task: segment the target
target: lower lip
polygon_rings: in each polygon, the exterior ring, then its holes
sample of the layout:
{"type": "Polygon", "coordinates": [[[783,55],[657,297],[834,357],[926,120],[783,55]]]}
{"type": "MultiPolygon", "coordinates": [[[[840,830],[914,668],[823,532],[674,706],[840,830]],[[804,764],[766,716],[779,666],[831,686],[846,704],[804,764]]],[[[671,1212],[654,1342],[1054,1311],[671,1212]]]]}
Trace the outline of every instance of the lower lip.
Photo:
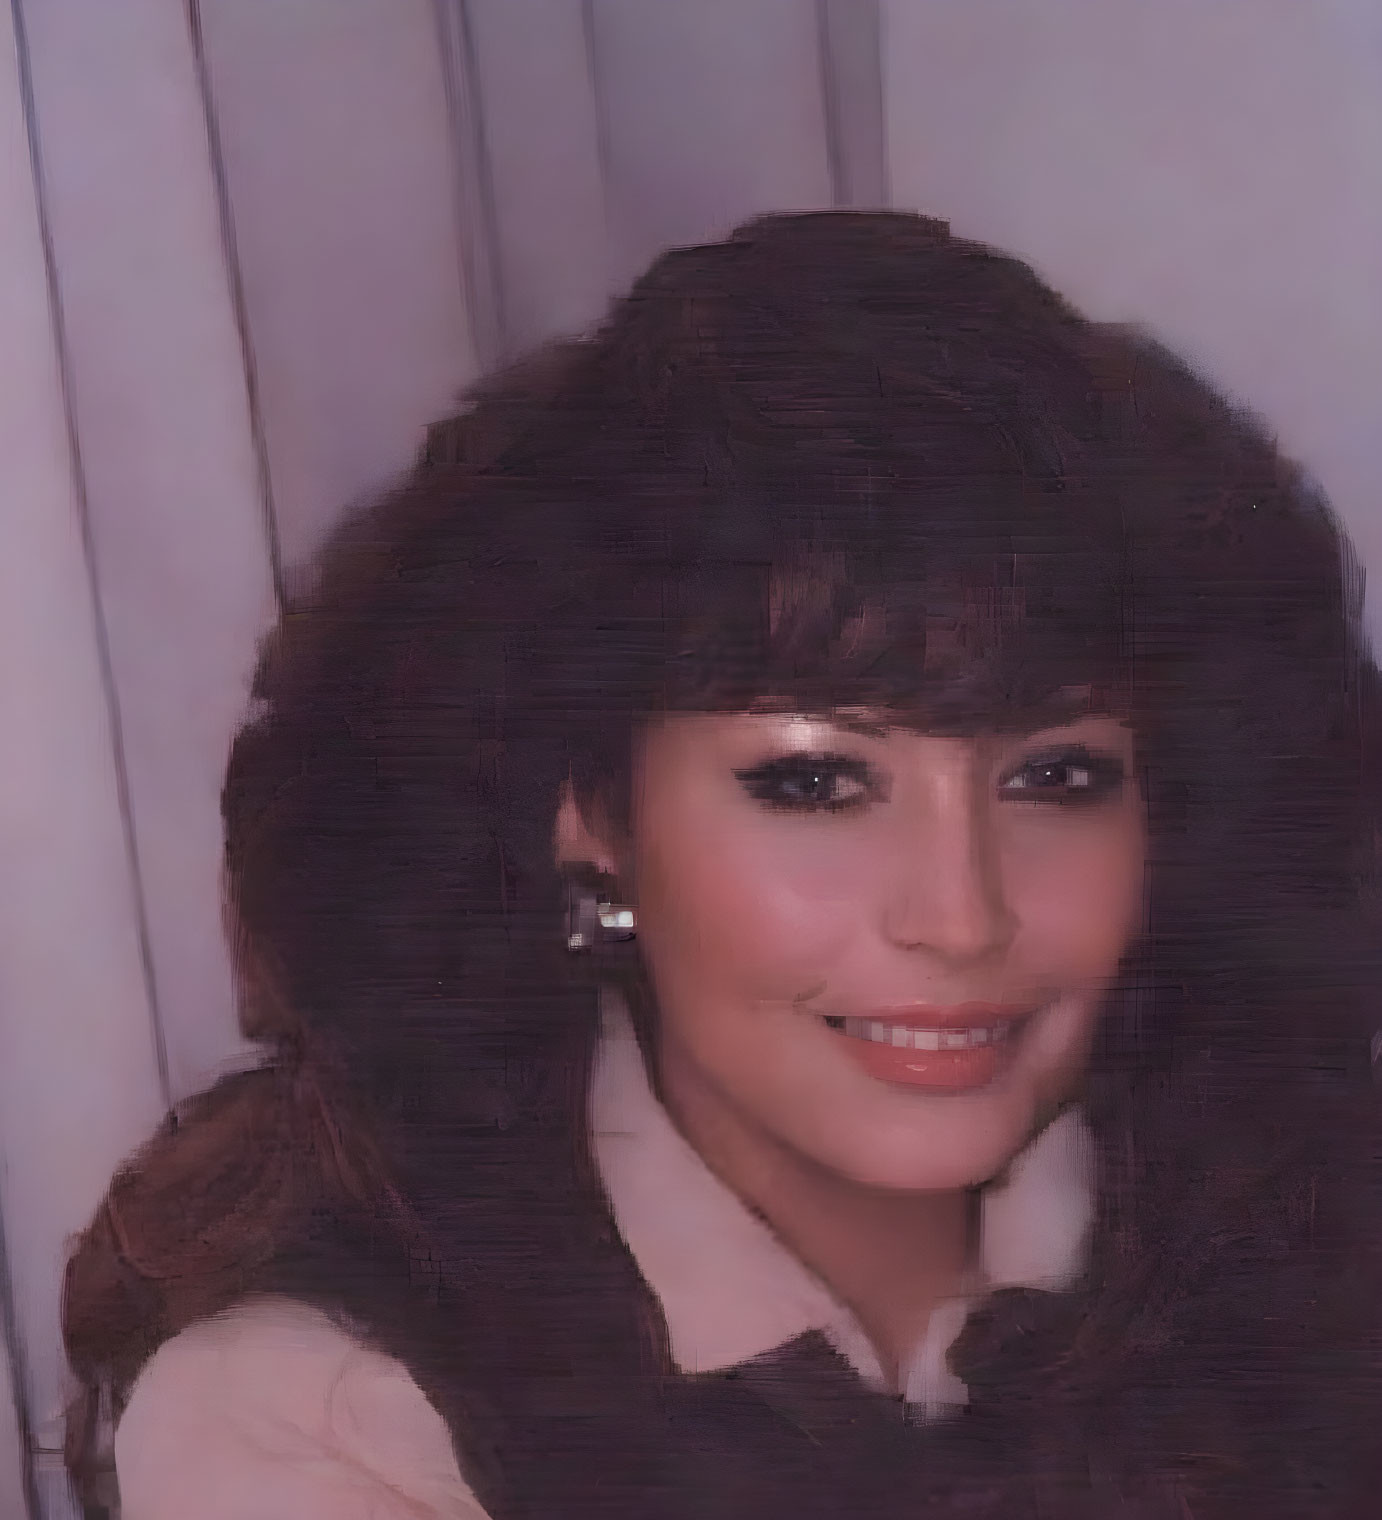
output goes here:
{"type": "Polygon", "coordinates": [[[924,1050],[892,1046],[846,1034],[841,1030],[833,1030],[848,1052],[867,1074],[879,1081],[934,1091],[960,1092],[981,1088],[992,1082],[1011,1062],[1015,1048],[1028,1021],[1024,1019],[1013,1023],[1006,1037],[999,1042],[953,1050],[924,1050]]]}

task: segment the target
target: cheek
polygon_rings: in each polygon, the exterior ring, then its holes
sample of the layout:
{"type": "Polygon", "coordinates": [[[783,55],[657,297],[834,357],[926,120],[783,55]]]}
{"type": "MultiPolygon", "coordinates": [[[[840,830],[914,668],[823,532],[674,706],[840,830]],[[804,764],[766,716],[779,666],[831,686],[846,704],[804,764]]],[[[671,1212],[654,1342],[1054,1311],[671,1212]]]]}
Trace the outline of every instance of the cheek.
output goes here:
{"type": "Polygon", "coordinates": [[[1102,980],[1112,975],[1140,921],[1143,893],[1143,846],[1139,822],[1129,817],[1098,826],[1052,824],[1049,830],[1035,832],[1010,853],[1006,875],[1012,904],[1026,940],[1051,971],[1102,980]]]}
{"type": "Polygon", "coordinates": [[[800,995],[848,941],[859,898],[853,879],[864,869],[856,854],[831,839],[806,837],[752,817],[736,817],[731,827],[703,817],[668,820],[641,843],[638,864],[640,935],[653,972],[660,977],[693,975],[698,984],[732,987],[744,996],[776,999],[800,995]]]}

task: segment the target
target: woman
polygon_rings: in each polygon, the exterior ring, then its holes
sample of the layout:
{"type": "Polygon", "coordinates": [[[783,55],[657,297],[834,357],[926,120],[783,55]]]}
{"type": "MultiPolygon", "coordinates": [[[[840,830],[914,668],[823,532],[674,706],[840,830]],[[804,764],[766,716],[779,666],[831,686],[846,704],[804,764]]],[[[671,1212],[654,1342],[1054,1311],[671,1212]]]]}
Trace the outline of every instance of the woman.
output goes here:
{"type": "Polygon", "coordinates": [[[70,1424],[73,1472],[93,1483],[106,1410],[129,1519],[307,1516],[1351,1516],[1377,1513],[1377,1117],[1368,1046],[1376,1021],[1377,678],[1359,636],[1357,588],[1334,516],[1260,431],[1146,338],[1083,321],[1022,266],[918,216],[835,214],[760,219],[721,244],[664,255],[598,331],[496,381],[441,427],[401,490],[344,531],[266,649],[225,788],[228,896],[245,985],[245,1025],[271,1056],[187,1106],[118,1178],[67,1274],[67,1348],[84,1389],[70,1424]]]}

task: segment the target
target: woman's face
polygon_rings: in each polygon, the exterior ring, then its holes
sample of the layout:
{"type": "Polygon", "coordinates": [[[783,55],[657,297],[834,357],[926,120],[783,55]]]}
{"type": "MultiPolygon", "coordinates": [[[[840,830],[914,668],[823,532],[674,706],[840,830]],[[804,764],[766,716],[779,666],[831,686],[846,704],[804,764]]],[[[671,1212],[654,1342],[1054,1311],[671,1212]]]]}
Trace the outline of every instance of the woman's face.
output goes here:
{"type": "Polygon", "coordinates": [[[841,1177],[889,1189],[950,1189],[981,1183],[998,1173],[1079,1084],[1104,996],[1143,914],[1144,818],[1130,729],[1112,717],[1088,716],[1029,735],[945,739],[878,725],[753,713],[671,715],[646,731],[637,755],[630,866],[638,910],[639,940],[660,1008],[659,1074],[665,1092],[690,1097],[841,1177]]]}

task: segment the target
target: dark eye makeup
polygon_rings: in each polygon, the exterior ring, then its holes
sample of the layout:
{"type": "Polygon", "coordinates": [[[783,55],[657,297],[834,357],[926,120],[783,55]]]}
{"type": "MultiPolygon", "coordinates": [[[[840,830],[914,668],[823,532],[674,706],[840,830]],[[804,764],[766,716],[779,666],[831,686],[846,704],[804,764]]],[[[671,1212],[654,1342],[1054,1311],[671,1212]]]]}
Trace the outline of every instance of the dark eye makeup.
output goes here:
{"type": "Polygon", "coordinates": [[[838,812],[886,799],[887,789],[874,767],[861,760],[836,754],[798,752],[781,756],[756,767],[735,772],[736,777],[755,800],[775,809],[789,811],[838,812]]]}
{"type": "MultiPolygon", "coordinates": [[[[865,760],[828,752],[794,752],[733,773],[752,799],[772,809],[791,812],[838,813],[888,799],[888,788],[884,777],[865,760]]],[[[1071,807],[1090,806],[1113,800],[1121,791],[1126,778],[1125,764],[1117,755],[1094,751],[1084,745],[1073,743],[1029,756],[999,779],[998,795],[1005,800],[1071,807]]]]}
{"type": "Polygon", "coordinates": [[[1066,806],[1087,806],[1114,799],[1121,791],[1127,775],[1124,762],[1116,755],[1094,751],[1083,745],[1066,745],[1026,758],[999,782],[999,795],[1010,800],[1056,804],[1066,806]]]}

